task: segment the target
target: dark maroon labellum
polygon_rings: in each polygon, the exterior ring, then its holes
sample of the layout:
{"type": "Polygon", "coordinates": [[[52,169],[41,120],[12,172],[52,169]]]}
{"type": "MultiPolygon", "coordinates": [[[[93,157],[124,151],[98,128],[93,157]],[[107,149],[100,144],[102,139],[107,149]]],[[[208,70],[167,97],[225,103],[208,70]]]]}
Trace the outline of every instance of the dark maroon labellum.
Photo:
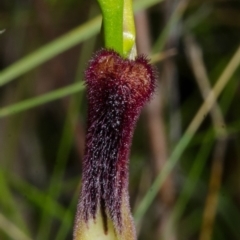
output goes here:
{"type": "MultiPolygon", "coordinates": [[[[89,104],[88,115],[88,125],[85,154],[83,165],[82,191],[78,208],[78,215],[87,222],[91,218],[95,218],[97,210],[100,209],[104,220],[108,216],[112,219],[113,223],[121,229],[122,223],[121,205],[123,200],[123,194],[128,195],[128,160],[132,136],[135,124],[142,108],[153,92],[155,83],[154,71],[146,58],[142,56],[138,57],[134,60],[124,59],[115,52],[111,50],[103,49],[97,53],[95,57],[91,60],[86,72],[87,95],[89,104]]],[[[107,224],[105,220],[105,231],[107,231],[107,224]]]]}

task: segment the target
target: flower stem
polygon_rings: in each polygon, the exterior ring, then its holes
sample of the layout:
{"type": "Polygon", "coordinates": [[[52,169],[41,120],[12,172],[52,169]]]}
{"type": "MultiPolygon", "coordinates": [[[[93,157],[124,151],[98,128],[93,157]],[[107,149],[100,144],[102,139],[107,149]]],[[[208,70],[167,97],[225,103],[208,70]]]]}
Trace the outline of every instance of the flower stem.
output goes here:
{"type": "Polygon", "coordinates": [[[100,5],[103,17],[103,28],[105,44],[106,48],[115,50],[117,52],[122,56],[127,58],[134,59],[136,55],[135,38],[135,28],[133,11],[132,0],[98,0],[99,5],[100,5]]]}
{"type": "Polygon", "coordinates": [[[102,13],[103,17],[103,29],[105,45],[106,48],[113,49],[121,55],[123,55],[123,12],[124,0],[98,0],[102,13]]]}
{"type": "Polygon", "coordinates": [[[132,0],[124,0],[123,22],[123,56],[125,57],[129,57],[130,59],[134,59],[136,56],[136,45],[135,41],[136,36],[134,19],[133,8],[132,4],[132,0]]]}

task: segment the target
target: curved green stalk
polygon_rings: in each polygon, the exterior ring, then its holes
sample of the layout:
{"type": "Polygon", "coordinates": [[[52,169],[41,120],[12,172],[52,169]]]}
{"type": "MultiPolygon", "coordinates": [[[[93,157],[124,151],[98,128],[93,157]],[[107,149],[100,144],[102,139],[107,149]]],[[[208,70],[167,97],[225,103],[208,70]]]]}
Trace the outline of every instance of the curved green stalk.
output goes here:
{"type": "Polygon", "coordinates": [[[124,7],[123,1],[125,0],[98,0],[99,5],[100,5],[103,17],[103,30],[104,34],[105,46],[107,48],[113,49],[122,55],[123,53],[123,22],[123,5],[124,7]]]}
{"type": "Polygon", "coordinates": [[[135,58],[136,54],[136,46],[135,41],[136,37],[135,28],[134,18],[133,11],[132,0],[124,0],[124,4],[123,21],[123,54],[125,57],[134,58],[135,58]]]}
{"type": "Polygon", "coordinates": [[[103,30],[104,34],[105,46],[107,48],[113,49],[117,52],[124,57],[130,58],[134,58],[136,54],[135,39],[135,28],[133,12],[133,7],[132,0],[98,0],[99,5],[100,5],[103,17],[103,30]]]}

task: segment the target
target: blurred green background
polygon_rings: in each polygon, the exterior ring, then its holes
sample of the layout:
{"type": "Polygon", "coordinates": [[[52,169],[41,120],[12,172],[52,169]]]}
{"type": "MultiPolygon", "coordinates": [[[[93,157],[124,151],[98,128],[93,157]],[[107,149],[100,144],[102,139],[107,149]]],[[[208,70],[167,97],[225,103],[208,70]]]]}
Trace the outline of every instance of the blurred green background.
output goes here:
{"type": "MultiPolygon", "coordinates": [[[[130,174],[129,185],[131,205],[136,224],[138,240],[227,240],[240,240],[240,117],[240,86],[239,82],[240,72],[240,0],[134,0],[134,6],[136,17],[137,41],[138,52],[149,56],[158,71],[158,87],[152,100],[143,111],[135,131],[130,159],[130,174]]],[[[84,151],[87,106],[84,83],[84,70],[93,53],[103,46],[100,12],[96,1],[72,0],[65,1],[49,0],[0,0],[0,7],[0,240],[25,240],[72,239],[72,229],[79,191],[81,186],[81,164],[84,151]]]]}

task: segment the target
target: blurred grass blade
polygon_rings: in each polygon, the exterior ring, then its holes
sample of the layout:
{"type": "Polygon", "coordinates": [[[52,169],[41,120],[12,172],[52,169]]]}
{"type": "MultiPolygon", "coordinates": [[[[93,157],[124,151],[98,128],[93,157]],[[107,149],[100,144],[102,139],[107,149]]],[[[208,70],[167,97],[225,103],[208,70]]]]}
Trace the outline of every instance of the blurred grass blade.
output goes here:
{"type": "Polygon", "coordinates": [[[173,151],[169,159],[163,168],[162,172],[160,172],[156,179],[141,202],[135,214],[136,223],[138,223],[142,218],[158,193],[159,189],[162,185],[168,175],[172,170],[180,158],[182,154],[187,147],[195,133],[198,129],[202,122],[203,122],[204,118],[208,113],[230,79],[236,70],[240,63],[240,47],[239,47],[219,78],[208,96],[199,109],[197,113],[193,119],[185,133],[173,151]]]}
{"type": "Polygon", "coordinates": [[[60,221],[62,220],[62,216],[63,216],[66,210],[58,201],[56,201],[45,193],[46,192],[43,192],[33,185],[24,180],[20,178],[15,176],[14,174],[10,174],[8,177],[14,190],[15,190],[21,195],[24,197],[31,203],[35,206],[42,211],[42,209],[47,207],[43,204],[43,203],[46,198],[47,198],[50,203],[47,210],[48,210],[49,214],[60,221]]]}
{"type": "Polygon", "coordinates": [[[133,4],[134,12],[137,12],[148,8],[158,3],[165,1],[166,0],[136,0],[132,2],[134,3],[133,4]]]}
{"type": "Polygon", "coordinates": [[[30,240],[32,239],[27,236],[16,226],[10,221],[1,213],[0,214],[0,229],[2,229],[6,234],[6,235],[10,237],[10,239],[17,240],[30,240]]]}
{"type": "Polygon", "coordinates": [[[189,1],[187,0],[183,0],[185,1],[179,1],[179,2],[176,8],[163,30],[156,41],[152,49],[152,53],[155,53],[163,50],[164,47],[173,28],[177,23],[182,16],[186,9],[189,1]]]}
{"type": "Polygon", "coordinates": [[[240,239],[239,223],[240,221],[240,213],[239,209],[234,203],[231,198],[224,193],[224,195],[222,196],[220,196],[219,203],[220,207],[219,208],[219,212],[222,216],[225,223],[231,230],[231,231],[235,237],[235,239],[240,239]]]}
{"type": "Polygon", "coordinates": [[[68,207],[65,212],[63,216],[62,217],[62,221],[59,228],[57,233],[56,236],[56,240],[62,240],[67,239],[67,235],[69,231],[71,231],[73,224],[73,220],[71,217],[75,214],[75,210],[79,195],[79,191],[80,187],[77,187],[77,188],[68,207]],[[71,219],[71,221],[68,220],[71,219]]]}
{"type": "Polygon", "coordinates": [[[165,180],[171,171],[178,161],[184,150],[185,150],[192,138],[192,134],[190,135],[185,133],[175,148],[173,152],[167,162],[164,166],[162,170],[159,174],[150,188],[140,203],[134,215],[134,217],[136,224],[138,224],[140,220],[141,220],[153,201],[162,185],[165,180]]]}
{"type": "Polygon", "coordinates": [[[172,213],[170,218],[174,225],[177,222],[182,215],[186,207],[189,200],[197,186],[200,176],[201,175],[207,160],[208,159],[211,152],[211,150],[214,144],[214,138],[211,138],[212,133],[210,131],[205,134],[205,135],[202,141],[201,147],[199,151],[196,155],[196,159],[194,159],[193,164],[184,184],[180,194],[176,203],[173,208],[172,213]]]}
{"type": "Polygon", "coordinates": [[[195,233],[199,231],[199,228],[201,223],[201,219],[202,209],[200,208],[195,208],[195,209],[188,214],[188,215],[183,218],[179,224],[179,229],[181,229],[181,239],[191,239],[191,238],[194,234],[195,233]]]}
{"type": "MultiPolygon", "coordinates": [[[[50,197],[50,198],[57,199],[60,197],[62,190],[62,185],[64,181],[64,175],[74,141],[75,129],[77,128],[79,116],[79,109],[81,109],[82,99],[83,94],[77,94],[70,97],[64,125],[62,131],[57,152],[53,171],[52,172],[47,193],[50,197]]],[[[90,40],[83,43],[81,53],[79,57],[78,66],[76,72],[75,78],[75,82],[77,82],[84,77],[82,76],[86,63],[91,56],[95,46],[97,37],[95,37],[90,40]]],[[[49,214],[48,209],[51,204],[47,198],[44,202],[44,208],[41,214],[38,232],[36,235],[36,239],[49,239],[49,235],[51,231],[52,220],[53,220],[49,214]]],[[[69,215],[69,211],[66,212],[66,218],[62,215],[61,225],[66,225],[61,229],[65,229],[73,221],[69,221],[68,217],[69,215]]],[[[94,13],[94,9],[90,9],[90,16],[94,13]]],[[[60,230],[63,234],[64,230],[60,230]]],[[[55,237],[58,239],[58,236],[55,237]]],[[[61,235],[62,237],[65,235],[61,235]]]]}
{"type": "MultiPolygon", "coordinates": [[[[170,221],[176,224],[183,214],[192,195],[196,188],[197,183],[200,181],[200,177],[204,169],[205,164],[210,154],[210,152],[216,138],[216,133],[211,129],[205,133],[205,136],[201,138],[201,142],[198,143],[201,147],[187,177],[180,194],[175,204],[170,217],[170,221]]],[[[220,106],[225,105],[221,108],[224,115],[225,115],[232,101],[236,91],[238,82],[236,81],[230,83],[235,87],[231,87],[225,90],[224,95],[221,100],[222,100],[220,106]]],[[[238,131],[239,127],[234,127],[234,131],[238,131]]],[[[226,128],[225,130],[229,134],[231,133],[226,128]]],[[[172,223],[168,222],[169,226],[172,223]]]]}
{"type": "Polygon", "coordinates": [[[63,36],[44,46],[40,48],[33,53],[25,57],[8,67],[0,73],[0,86],[5,84],[17,77],[52,58],[66,50],[85,40],[86,40],[95,34],[100,30],[101,22],[101,17],[99,16],[71,31],[63,36]]]}
{"type": "Polygon", "coordinates": [[[81,83],[76,83],[69,86],[58,89],[50,92],[51,93],[44,94],[44,95],[29,99],[23,101],[0,109],[0,118],[15,114],[22,111],[30,109],[48,102],[53,101],[71,94],[74,94],[84,89],[85,87],[83,82],[79,82],[81,83]]]}
{"type": "MultiPolygon", "coordinates": [[[[54,57],[59,54],[84,41],[95,35],[100,31],[101,23],[101,16],[98,16],[93,19],[71,31],[63,36],[62,36],[40,48],[34,52],[14,63],[0,72],[0,87],[34,68],[40,65],[54,57]]],[[[139,11],[146,8],[150,7],[164,0],[139,0],[134,2],[134,11],[139,11]]]]}
{"type": "MultiPolygon", "coordinates": [[[[15,196],[6,178],[6,174],[7,170],[1,165],[0,172],[0,188],[1,192],[0,199],[0,203],[1,209],[5,215],[7,215],[9,219],[21,229],[25,232],[28,233],[29,231],[28,227],[25,221],[21,211],[19,211],[19,206],[18,202],[15,198],[15,196]]],[[[4,160],[8,159],[4,153],[4,151],[1,151],[1,161],[3,156],[4,156],[4,160]]],[[[12,151],[15,149],[13,148],[10,150],[12,151]]]]}

